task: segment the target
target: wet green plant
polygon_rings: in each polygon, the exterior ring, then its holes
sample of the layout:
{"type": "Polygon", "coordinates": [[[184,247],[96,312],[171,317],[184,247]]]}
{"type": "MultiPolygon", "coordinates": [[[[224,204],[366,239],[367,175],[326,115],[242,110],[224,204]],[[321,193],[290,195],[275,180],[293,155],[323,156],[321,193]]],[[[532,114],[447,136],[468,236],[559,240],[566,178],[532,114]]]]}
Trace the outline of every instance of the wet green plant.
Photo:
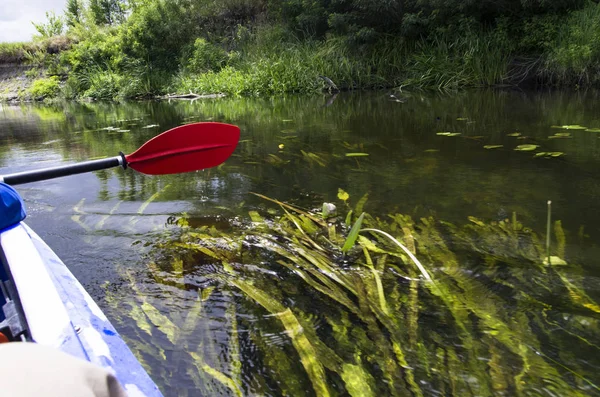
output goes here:
{"type": "MultiPolygon", "coordinates": [[[[543,264],[547,251],[542,239],[519,222],[515,213],[510,220],[488,222],[472,217],[463,227],[430,218],[415,219],[395,212],[380,218],[363,212],[366,197],[351,208],[349,195],[340,189],[338,210],[329,205],[327,215],[259,195],[265,201],[279,207],[279,216],[252,210],[249,221],[224,231],[212,226],[191,227],[185,217],[174,223],[181,225],[155,244],[148,267],[156,283],[182,289],[187,275],[211,280],[210,292],[198,291],[198,305],[210,308],[210,295],[240,293],[243,300],[226,300],[229,329],[225,344],[216,345],[200,314],[162,314],[153,306],[150,295],[139,290],[134,279],[128,276],[138,293],[130,307],[140,329],[156,337],[161,333],[169,342],[192,357],[196,370],[191,375],[204,391],[221,391],[231,395],[260,394],[283,394],[304,395],[307,387],[320,396],[347,394],[352,396],[397,395],[426,396],[438,391],[451,395],[535,395],[540,388],[557,395],[583,396],[600,391],[593,366],[573,359],[579,349],[567,348],[575,342],[598,350],[593,341],[600,307],[569,274],[579,270],[577,265],[543,264]],[[248,358],[265,367],[266,371],[248,371],[242,362],[248,358]],[[560,316],[563,311],[580,312],[580,318],[560,316]],[[577,326],[582,319],[595,325],[587,330],[577,326]],[[277,343],[270,342],[274,334],[285,338],[277,343]],[[244,330],[246,343],[240,343],[240,330],[244,330]],[[200,334],[201,344],[188,343],[197,339],[200,334]],[[216,359],[224,354],[230,358],[216,359]]],[[[565,259],[565,237],[560,221],[554,222],[554,255],[565,259]]]]}

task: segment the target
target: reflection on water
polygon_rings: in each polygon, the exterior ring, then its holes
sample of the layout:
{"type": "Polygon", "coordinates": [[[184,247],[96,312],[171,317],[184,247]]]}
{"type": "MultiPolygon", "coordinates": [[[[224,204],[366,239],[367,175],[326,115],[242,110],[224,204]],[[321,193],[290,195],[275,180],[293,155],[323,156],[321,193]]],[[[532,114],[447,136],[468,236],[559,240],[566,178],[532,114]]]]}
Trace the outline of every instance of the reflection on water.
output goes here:
{"type": "MultiPolygon", "coordinates": [[[[558,129],[551,126],[584,126],[590,129],[600,128],[595,93],[487,92],[456,93],[450,96],[407,94],[405,103],[392,102],[385,93],[340,94],[330,105],[327,98],[225,99],[197,101],[127,103],[123,104],[73,103],[49,106],[39,105],[3,106],[0,110],[0,173],[6,173],[131,152],[159,132],[192,121],[219,121],[236,124],[242,129],[241,141],[234,155],[221,167],[183,175],[151,177],[117,169],[18,186],[28,208],[28,222],[65,261],[129,341],[168,396],[201,390],[208,394],[236,394],[236,389],[215,381],[210,368],[233,375],[238,371],[246,394],[255,389],[274,395],[278,389],[269,379],[267,362],[259,352],[266,345],[289,344],[277,321],[261,311],[238,306],[245,300],[236,289],[219,288],[212,275],[221,271],[190,258],[165,270],[159,266],[173,258],[156,258],[158,265],[148,265],[147,244],[161,240],[173,227],[171,220],[185,214],[192,227],[211,226],[224,233],[248,217],[248,210],[270,211],[274,208],[249,192],[255,192],[311,209],[336,200],[339,187],[357,199],[368,193],[365,211],[380,216],[396,212],[464,224],[469,215],[488,221],[499,221],[517,214],[519,221],[542,234],[545,229],[546,201],[552,199],[554,219],[561,219],[567,238],[566,261],[581,264],[583,274],[568,274],[596,302],[600,297],[600,290],[593,281],[600,277],[598,259],[600,133],[579,129],[558,129]],[[258,339],[245,329],[255,321],[272,332],[258,339]],[[564,156],[553,158],[534,157],[538,152],[563,152],[564,156]],[[514,151],[518,145],[537,145],[536,151],[514,151]],[[231,329],[239,333],[237,348],[231,344],[231,329]],[[241,371],[232,364],[241,353],[241,371]],[[152,331],[158,324],[168,332],[152,331]]],[[[575,312],[550,290],[544,300],[554,305],[546,314],[557,327],[589,331],[589,313],[575,312]]],[[[578,353],[560,364],[588,369],[585,344],[572,346],[578,353]]],[[[314,393],[300,363],[296,362],[299,390],[314,393]]],[[[466,266],[466,277],[483,277],[486,270],[466,266]]],[[[487,293],[502,295],[505,291],[495,283],[487,293]]],[[[426,313],[421,321],[435,321],[436,313],[426,313]]]]}

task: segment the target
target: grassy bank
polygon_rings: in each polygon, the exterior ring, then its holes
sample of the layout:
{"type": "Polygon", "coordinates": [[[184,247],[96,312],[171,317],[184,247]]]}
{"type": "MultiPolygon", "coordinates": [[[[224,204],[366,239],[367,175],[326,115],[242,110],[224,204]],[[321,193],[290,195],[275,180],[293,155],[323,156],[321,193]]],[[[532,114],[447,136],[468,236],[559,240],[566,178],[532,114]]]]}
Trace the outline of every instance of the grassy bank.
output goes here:
{"type": "Polygon", "coordinates": [[[463,88],[505,85],[524,85],[597,86],[600,82],[600,6],[593,1],[560,15],[555,11],[526,15],[520,20],[512,20],[500,15],[490,23],[459,15],[444,23],[438,22],[419,34],[388,28],[379,32],[374,28],[348,29],[344,34],[335,29],[336,12],[328,14],[328,30],[320,33],[300,31],[294,24],[309,11],[305,9],[291,22],[286,12],[232,0],[219,5],[192,1],[185,4],[169,0],[130,6],[128,18],[111,18],[118,22],[102,23],[85,13],[65,31],[56,27],[57,19],[52,19],[53,27],[39,31],[58,33],[29,43],[0,44],[0,64],[29,64],[33,69],[27,73],[33,84],[19,93],[21,99],[36,99],[52,97],[106,99],[153,97],[173,93],[248,95],[277,95],[285,93],[307,93],[329,90],[399,88],[450,90],[463,88]],[[245,3],[247,8],[235,8],[245,3]]]}

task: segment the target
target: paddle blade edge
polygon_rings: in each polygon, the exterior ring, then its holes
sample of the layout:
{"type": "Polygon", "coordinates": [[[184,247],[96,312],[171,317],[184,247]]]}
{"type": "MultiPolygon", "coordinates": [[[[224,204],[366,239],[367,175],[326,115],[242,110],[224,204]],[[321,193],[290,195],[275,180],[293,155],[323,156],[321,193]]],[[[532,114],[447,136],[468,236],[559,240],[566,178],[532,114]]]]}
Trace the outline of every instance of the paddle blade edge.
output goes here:
{"type": "Polygon", "coordinates": [[[240,136],[240,128],[234,125],[214,122],[200,122],[177,127],[162,133],[148,141],[132,154],[125,156],[128,166],[137,171],[149,175],[159,175],[191,172],[216,166],[228,159],[235,150],[240,136]]]}

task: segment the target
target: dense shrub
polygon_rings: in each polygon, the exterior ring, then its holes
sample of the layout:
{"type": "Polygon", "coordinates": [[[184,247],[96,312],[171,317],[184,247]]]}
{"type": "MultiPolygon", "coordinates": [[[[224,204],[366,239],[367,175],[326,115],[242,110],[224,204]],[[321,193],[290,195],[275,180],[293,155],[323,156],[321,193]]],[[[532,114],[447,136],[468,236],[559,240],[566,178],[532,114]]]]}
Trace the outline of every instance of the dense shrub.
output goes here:
{"type": "Polygon", "coordinates": [[[583,10],[575,11],[568,17],[567,22],[561,26],[555,40],[548,49],[544,73],[552,82],[562,84],[579,84],[600,83],[600,4],[590,3],[583,10]]]}
{"type": "Polygon", "coordinates": [[[187,68],[190,72],[199,73],[211,71],[219,71],[225,64],[227,62],[228,56],[227,52],[220,47],[210,43],[202,38],[197,38],[194,43],[192,51],[190,56],[183,59],[184,64],[187,64],[187,68]]]}
{"type": "Polygon", "coordinates": [[[34,81],[29,89],[29,93],[32,97],[37,98],[51,98],[55,97],[58,93],[60,89],[59,78],[56,76],[52,76],[47,78],[41,78],[34,81]]]}

